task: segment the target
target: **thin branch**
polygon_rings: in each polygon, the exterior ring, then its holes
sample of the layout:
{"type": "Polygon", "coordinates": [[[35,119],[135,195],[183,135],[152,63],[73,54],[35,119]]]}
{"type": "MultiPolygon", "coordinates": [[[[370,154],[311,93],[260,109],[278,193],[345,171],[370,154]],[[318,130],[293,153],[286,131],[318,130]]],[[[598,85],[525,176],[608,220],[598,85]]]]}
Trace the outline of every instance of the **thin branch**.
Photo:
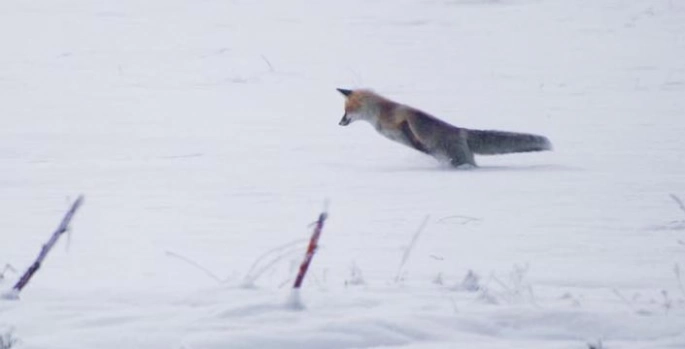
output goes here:
{"type": "Polygon", "coordinates": [[[295,281],[293,287],[295,290],[300,288],[305,277],[312,259],[318,248],[318,242],[322,232],[324,224],[328,216],[327,212],[328,202],[326,201],[324,205],[325,209],[319,216],[309,242],[305,256],[301,264],[295,281]]]}
{"type": "Polygon", "coordinates": [[[166,250],[165,253],[168,256],[173,257],[185,262],[190,265],[204,272],[205,274],[219,283],[223,283],[223,280],[207,268],[192,260],[186,257],[174,252],[166,250]]]}
{"type": "MultiPolygon", "coordinates": [[[[245,277],[246,281],[249,277],[263,260],[264,260],[268,257],[273,254],[280,254],[276,258],[281,259],[279,257],[284,250],[288,250],[294,247],[306,242],[308,239],[301,238],[303,239],[297,239],[286,243],[266,251],[255,260],[246,274],[245,277]]],[[[268,265],[272,262],[267,262],[268,265]]]]}
{"type": "Polygon", "coordinates": [[[623,295],[620,291],[614,288],[613,287],[612,292],[629,308],[630,308],[631,311],[636,311],[635,307],[634,307],[632,302],[631,302],[626,298],[623,295]]]}
{"type": "Polygon", "coordinates": [[[294,246],[284,251],[280,254],[276,256],[258,269],[256,271],[246,274],[243,281],[243,287],[251,287],[256,280],[263,274],[270,269],[276,264],[289,256],[294,254],[300,251],[299,246],[294,246]]]}
{"type": "Polygon", "coordinates": [[[268,65],[269,68],[272,73],[276,71],[268,59],[262,54],[260,56],[264,62],[268,65]]]}
{"type": "Polygon", "coordinates": [[[460,215],[452,215],[450,216],[443,217],[437,220],[437,223],[441,223],[445,222],[449,220],[458,219],[462,220],[459,222],[463,225],[473,222],[479,221],[482,219],[475,217],[460,215]]]}
{"type": "Polygon", "coordinates": [[[675,273],[679,288],[682,294],[685,296],[685,287],[683,284],[680,267],[678,263],[677,262],[674,266],[674,273],[675,273]]]}
{"type": "Polygon", "coordinates": [[[430,216],[428,214],[424,219],[419,227],[415,233],[412,237],[410,243],[405,250],[395,278],[396,283],[400,281],[403,268],[408,260],[415,245],[420,235],[426,226],[429,220],[430,216]]]}
{"type": "Polygon", "coordinates": [[[18,281],[13,288],[15,295],[17,295],[27,284],[40,267],[47,255],[56,243],[61,235],[69,229],[69,225],[78,208],[80,207],[83,201],[83,196],[79,196],[65,215],[57,228],[53,233],[47,243],[43,245],[38,256],[34,262],[18,281]]]}
{"type": "Polygon", "coordinates": [[[685,205],[681,199],[677,196],[674,194],[670,194],[670,196],[676,203],[679,207],[682,212],[685,213],[685,205]]]}

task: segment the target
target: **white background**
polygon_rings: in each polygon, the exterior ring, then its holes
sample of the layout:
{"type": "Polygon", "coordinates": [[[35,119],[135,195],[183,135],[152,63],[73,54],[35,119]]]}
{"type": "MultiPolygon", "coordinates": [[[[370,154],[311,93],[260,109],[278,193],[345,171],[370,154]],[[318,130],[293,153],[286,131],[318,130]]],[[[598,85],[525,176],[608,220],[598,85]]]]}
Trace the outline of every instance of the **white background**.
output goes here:
{"type": "MultiPolygon", "coordinates": [[[[601,340],[607,348],[675,348],[685,346],[685,292],[679,286],[675,266],[685,267],[685,215],[668,194],[685,195],[685,4],[680,1],[561,0],[345,1],[89,1],[57,0],[25,2],[5,1],[0,4],[0,266],[10,262],[20,273],[29,266],[73,199],[82,192],[87,201],[74,219],[69,245],[65,235],[17,301],[0,301],[0,327],[13,328],[22,348],[584,348],[601,340]],[[544,134],[555,144],[552,152],[477,158],[478,170],[454,171],[417,152],[384,139],[365,123],[338,127],[344,100],[336,88],[366,88],[426,111],[458,126],[544,134]],[[308,235],[327,198],[330,214],[301,296],[304,311],[289,307],[289,286],[306,243],[274,252],[258,261],[267,267],[247,272],[260,255],[308,235]],[[188,257],[226,280],[219,283],[167,251],[188,257]],[[465,291],[460,283],[470,269],[480,277],[480,291],[465,291]],[[429,220],[400,271],[402,255],[427,214],[429,220]]],[[[19,275],[8,272],[0,287],[8,290],[19,275]]]]}

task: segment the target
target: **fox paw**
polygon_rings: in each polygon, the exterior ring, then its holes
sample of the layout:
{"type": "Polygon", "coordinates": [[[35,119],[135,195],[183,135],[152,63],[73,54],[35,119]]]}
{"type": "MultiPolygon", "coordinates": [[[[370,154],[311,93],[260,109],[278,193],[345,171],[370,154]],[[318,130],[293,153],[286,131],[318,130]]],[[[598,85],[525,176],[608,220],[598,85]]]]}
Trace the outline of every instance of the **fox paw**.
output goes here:
{"type": "Polygon", "coordinates": [[[469,170],[477,168],[477,166],[473,164],[471,164],[465,163],[467,164],[462,164],[454,166],[454,168],[461,170],[469,170]]]}

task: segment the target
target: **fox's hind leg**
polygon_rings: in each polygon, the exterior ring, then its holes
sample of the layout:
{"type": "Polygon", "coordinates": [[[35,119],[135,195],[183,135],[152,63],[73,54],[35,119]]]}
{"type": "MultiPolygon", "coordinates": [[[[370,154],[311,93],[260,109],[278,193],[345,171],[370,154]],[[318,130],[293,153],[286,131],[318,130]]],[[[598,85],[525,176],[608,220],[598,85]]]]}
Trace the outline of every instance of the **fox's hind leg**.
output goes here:
{"type": "Polygon", "coordinates": [[[450,165],[454,167],[475,167],[477,166],[473,157],[473,154],[468,151],[458,150],[460,151],[454,152],[450,155],[450,165]]]}
{"type": "Polygon", "coordinates": [[[465,137],[458,137],[455,141],[454,139],[445,146],[446,155],[449,160],[451,166],[455,167],[476,166],[474,156],[472,152],[469,148],[465,137]]]}

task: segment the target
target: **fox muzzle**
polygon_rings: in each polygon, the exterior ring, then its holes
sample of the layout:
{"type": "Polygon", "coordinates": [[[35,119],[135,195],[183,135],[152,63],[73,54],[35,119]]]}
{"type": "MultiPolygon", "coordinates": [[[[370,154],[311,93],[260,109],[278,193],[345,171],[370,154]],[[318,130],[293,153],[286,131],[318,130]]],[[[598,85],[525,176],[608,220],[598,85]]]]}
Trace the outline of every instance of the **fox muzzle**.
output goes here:
{"type": "Polygon", "coordinates": [[[351,121],[347,114],[344,114],[342,118],[339,123],[339,125],[343,126],[347,126],[351,121]]]}

